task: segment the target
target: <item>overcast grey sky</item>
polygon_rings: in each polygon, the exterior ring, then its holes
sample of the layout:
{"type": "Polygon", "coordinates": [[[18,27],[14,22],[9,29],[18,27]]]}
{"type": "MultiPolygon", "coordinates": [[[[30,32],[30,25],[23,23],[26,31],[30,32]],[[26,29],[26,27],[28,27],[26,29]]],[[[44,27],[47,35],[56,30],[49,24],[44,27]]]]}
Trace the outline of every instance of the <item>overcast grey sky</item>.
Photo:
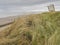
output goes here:
{"type": "Polygon", "coordinates": [[[0,0],[0,18],[3,17],[12,16],[22,14],[26,12],[35,12],[48,11],[47,7],[46,6],[53,3],[55,6],[56,10],[60,10],[59,7],[60,9],[60,1],[58,0],[0,0]]]}

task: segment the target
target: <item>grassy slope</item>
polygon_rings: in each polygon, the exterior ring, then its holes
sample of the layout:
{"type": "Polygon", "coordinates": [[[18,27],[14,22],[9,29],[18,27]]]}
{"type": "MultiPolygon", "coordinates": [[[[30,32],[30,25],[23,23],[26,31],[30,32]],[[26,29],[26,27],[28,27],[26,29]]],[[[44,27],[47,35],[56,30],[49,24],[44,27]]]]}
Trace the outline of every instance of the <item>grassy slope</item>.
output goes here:
{"type": "Polygon", "coordinates": [[[7,27],[7,28],[3,30],[5,31],[1,31],[0,34],[0,45],[60,45],[60,12],[47,12],[40,14],[36,14],[32,15],[34,14],[31,15],[22,17],[15,20],[15,22],[10,26],[12,27],[7,27]]]}

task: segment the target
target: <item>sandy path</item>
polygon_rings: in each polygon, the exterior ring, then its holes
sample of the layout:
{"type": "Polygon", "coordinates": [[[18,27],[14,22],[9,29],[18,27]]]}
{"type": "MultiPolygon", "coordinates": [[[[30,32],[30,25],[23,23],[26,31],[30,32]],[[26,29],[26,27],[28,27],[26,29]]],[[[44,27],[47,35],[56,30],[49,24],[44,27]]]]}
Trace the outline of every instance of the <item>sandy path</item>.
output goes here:
{"type": "Polygon", "coordinates": [[[0,31],[1,31],[11,26],[11,24],[3,27],[0,27],[0,31]]]}

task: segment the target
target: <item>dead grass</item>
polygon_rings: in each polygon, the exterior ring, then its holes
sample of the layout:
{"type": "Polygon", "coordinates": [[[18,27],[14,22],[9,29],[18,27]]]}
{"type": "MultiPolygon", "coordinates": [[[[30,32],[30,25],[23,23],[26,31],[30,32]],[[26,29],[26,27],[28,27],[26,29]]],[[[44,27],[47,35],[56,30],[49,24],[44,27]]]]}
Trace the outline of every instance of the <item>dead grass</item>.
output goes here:
{"type": "Polygon", "coordinates": [[[59,40],[60,36],[60,12],[47,12],[40,14],[38,14],[34,15],[36,14],[32,15],[34,14],[26,16],[16,19],[14,23],[9,27],[8,27],[2,31],[1,30],[0,37],[0,45],[60,45],[60,38],[59,40]]]}

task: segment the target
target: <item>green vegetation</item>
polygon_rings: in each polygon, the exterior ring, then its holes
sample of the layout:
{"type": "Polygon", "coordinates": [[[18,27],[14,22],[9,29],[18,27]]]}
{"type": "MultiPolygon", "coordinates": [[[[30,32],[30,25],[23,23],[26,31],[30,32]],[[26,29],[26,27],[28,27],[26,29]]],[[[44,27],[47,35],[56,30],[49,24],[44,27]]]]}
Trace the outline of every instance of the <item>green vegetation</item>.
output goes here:
{"type": "Polygon", "coordinates": [[[12,23],[11,27],[7,27],[7,28],[3,30],[5,31],[1,31],[0,36],[0,45],[60,45],[60,12],[44,12],[46,13],[38,14],[34,14],[26,16],[21,17],[15,20],[13,24],[12,23]]]}

